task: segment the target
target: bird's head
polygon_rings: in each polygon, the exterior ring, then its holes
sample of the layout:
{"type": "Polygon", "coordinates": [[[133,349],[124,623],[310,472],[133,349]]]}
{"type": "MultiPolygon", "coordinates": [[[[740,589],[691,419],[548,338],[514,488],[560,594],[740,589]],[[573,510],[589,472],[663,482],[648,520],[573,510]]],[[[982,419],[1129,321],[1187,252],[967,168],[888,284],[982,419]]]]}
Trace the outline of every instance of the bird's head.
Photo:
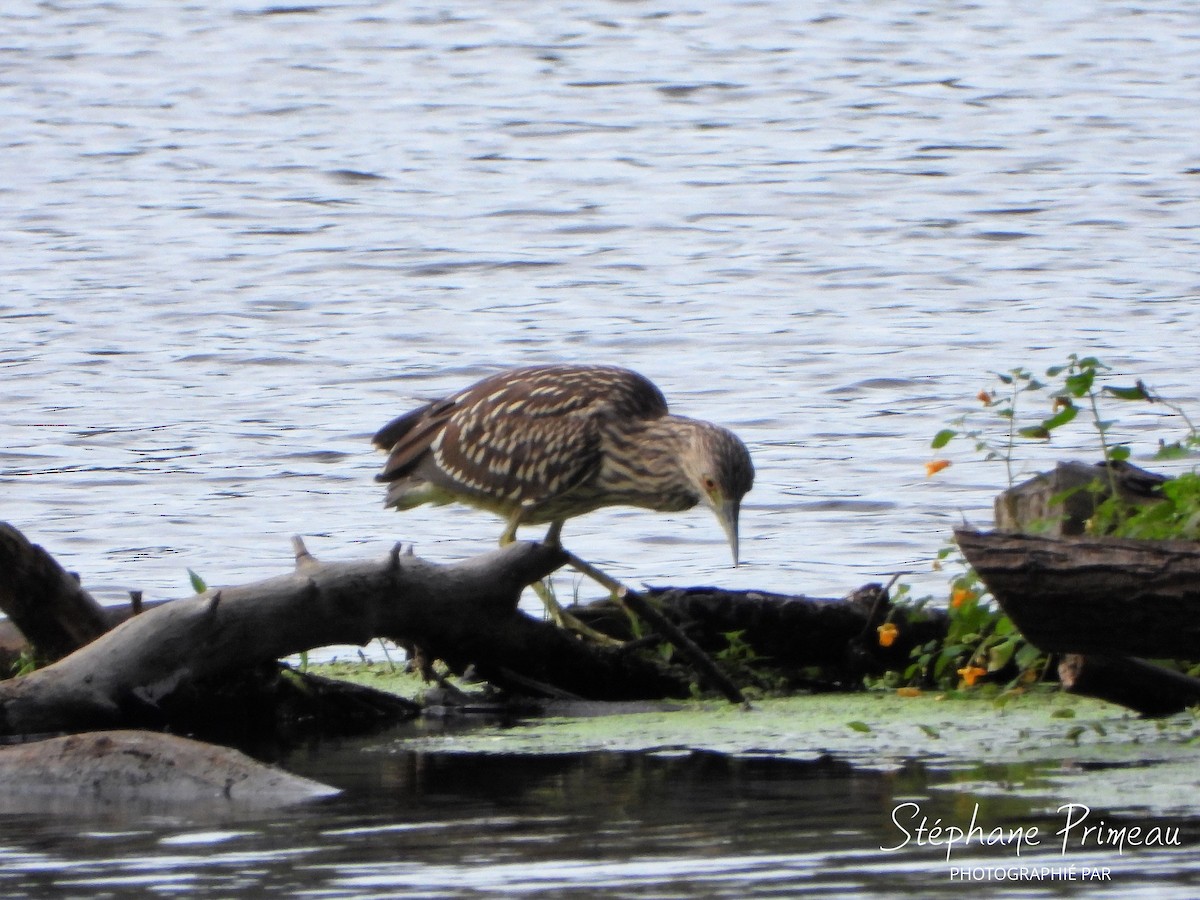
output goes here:
{"type": "Polygon", "coordinates": [[[744,443],[729,430],[707,423],[698,423],[694,438],[683,454],[682,463],[684,471],[702,501],[712,508],[729,541],[734,560],[734,566],[738,564],[738,521],[742,497],[752,488],[754,471],[749,452],[744,443]]]}

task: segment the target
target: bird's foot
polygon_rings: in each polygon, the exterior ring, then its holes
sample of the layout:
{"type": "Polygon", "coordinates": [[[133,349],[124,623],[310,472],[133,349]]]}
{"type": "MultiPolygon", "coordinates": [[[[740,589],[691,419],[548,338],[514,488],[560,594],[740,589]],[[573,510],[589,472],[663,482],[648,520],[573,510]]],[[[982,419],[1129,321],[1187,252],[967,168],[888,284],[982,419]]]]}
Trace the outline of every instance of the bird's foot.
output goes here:
{"type": "Polygon", "coordinates": [[[535,592],[541,600],[550,618],[560,627],[574,632],[597,643],[610,646],[620,646],[623,642],[593,628],[566,611],[558,602],[545,580],[532,585],[535,592]]]}

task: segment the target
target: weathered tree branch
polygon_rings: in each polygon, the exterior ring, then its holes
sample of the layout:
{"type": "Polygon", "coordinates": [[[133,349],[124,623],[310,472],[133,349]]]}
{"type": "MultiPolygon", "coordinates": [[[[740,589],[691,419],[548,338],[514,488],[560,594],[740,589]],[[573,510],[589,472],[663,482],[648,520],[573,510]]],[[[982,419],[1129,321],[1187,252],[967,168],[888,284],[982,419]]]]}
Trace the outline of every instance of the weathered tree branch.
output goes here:
{"type": "Polygon", "coordinates": [[[545,681],[583,696],[594,696],[597,686],[621,699],[684,694],[687,686],[658,666],[615,650],[587,647],[555,627],[516,611],[521,588],[547,575],[564,562],[560,550],[537,544],[521,543],[453,565],[437,565],[396,551],[382,561],[317,563],[302,552],[294,573],[239,587],[219,588],[159,606],[129,620],[54,665],[0,684],[0,734],[70,731],[126,726],[160,718],[161,709],[209,677],[271,661],[314,647],[339,643],[362,644],[380,636],[415,642],[453,666],[473,663],[483,676],[502,684],[505,670],[535,681],[545,681]]]}

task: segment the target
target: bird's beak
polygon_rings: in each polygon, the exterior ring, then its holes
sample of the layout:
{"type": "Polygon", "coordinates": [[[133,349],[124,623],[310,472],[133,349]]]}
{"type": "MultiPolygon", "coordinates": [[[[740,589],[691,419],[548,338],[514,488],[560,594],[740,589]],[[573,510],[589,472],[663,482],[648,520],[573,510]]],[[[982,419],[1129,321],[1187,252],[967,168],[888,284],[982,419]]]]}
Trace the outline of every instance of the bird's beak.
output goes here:
{"type": "Polygon", "coordinates": [[[738,525],[740,505],[739,501],[726,499],[714,507],[718,519],[725,533],[730,545],[733,557],[733,563],[736,568],[739,562],[739,548],[738,525]]]}

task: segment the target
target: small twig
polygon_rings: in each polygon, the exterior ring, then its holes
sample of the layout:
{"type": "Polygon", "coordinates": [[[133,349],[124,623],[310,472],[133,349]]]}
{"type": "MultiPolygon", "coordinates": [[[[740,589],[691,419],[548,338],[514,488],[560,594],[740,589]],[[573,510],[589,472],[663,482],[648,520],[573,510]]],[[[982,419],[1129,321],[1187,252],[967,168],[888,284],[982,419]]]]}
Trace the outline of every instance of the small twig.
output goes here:
{"type": "Polygon", "coordinates": [[[688,659],[699,674],[720,690],[730,702],[737,703],[748,709],[750,705],[740,690],[720,669],[709,655],[657,609],[641,594],[623,585],[615,579],[564,549],[568,564],[584,575],[591,578],[611,591],[622,606],[645,620],[688,659]]]}

